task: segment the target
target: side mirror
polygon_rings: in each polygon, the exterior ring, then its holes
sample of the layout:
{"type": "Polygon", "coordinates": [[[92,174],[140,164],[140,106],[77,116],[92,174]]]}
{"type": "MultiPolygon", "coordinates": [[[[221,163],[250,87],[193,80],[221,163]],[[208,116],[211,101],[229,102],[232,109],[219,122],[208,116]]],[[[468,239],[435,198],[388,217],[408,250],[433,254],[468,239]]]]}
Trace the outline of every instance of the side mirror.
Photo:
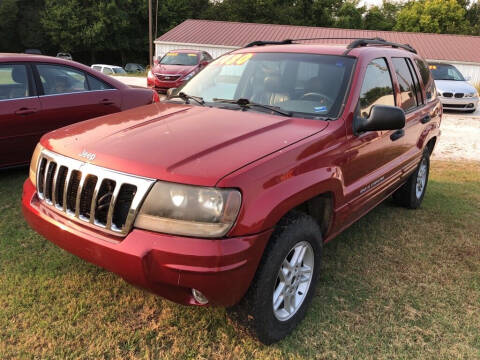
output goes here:
{"type": "Polygon", "coordinates": [[[176,95],[178,89],[176,88],[169,88],[166,93],[167,99],[169,99],[174,96],[176,95]]]}
{"type": "Polygon", "coordinates": [[[376,105],[371,108],[370,114],[368,118],[363,118],[358,115],[355,117],[354,124],[354,133],[357,134],[366,131],[400,130],[405,126],[405,114],[402,108],[392,106],[376,105]]]}

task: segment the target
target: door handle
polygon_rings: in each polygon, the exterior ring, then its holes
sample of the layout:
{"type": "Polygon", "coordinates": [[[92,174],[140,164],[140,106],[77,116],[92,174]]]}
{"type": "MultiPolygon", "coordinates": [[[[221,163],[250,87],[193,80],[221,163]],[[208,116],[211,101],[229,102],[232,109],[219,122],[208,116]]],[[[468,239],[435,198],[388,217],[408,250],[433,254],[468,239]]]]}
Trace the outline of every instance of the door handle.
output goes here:
{"type": "Polygon", "coordinates": [[[405,131],[402,129],[400,130],[398,130],[393,133],[392,133],[390,137],[392,141],[396,141],[397,140],[405,135],[405,131]]]}
{"type": "Polygon", "coordinates": [[[427,115],[421,119],[421,123],[424,124],[428,123],[431,119],[431,116],[429,115],[427,115]]]}
{"type": "Polygon", "coordinates": [[[19,110],[15,111],[15,114],[18,115],[28,115],[32,114],[36,112],[36,109],[32,108],[20,108],[19,110]]]}
{"type": "Polygon", "coordinates": [[[104,99],[100,101],[100,104],[106,105],[110,105],[114,104],[114,101],[110,99],[104,99]]]}

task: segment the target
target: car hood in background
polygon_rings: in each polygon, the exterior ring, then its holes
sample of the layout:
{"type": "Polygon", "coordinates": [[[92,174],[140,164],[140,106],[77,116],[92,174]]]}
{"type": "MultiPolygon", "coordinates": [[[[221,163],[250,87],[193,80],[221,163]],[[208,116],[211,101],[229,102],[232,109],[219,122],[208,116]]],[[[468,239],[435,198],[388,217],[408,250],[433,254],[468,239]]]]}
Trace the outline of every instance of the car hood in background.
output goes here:
{"type": "Polygon", "coordinates": [[[181,75],[185,75],[189,73],[194,70],[197,66],[197,65],[192,66],[176,65],[159,65],[161,64],[157,65],[153,68],[153,73],[156,74],[181,75]]]}
{"type": "Polygon", "coordinates": [[[476,90],[471,84],[466,81],[441,80],[435,80],[435,83],[437,88],[441,93],[445,92],[460,93],[468,93],[475,92],[476,90]]]}
{"type": "Polygon", "coordinates": [[[83,152],[95,154],[93,164],[120,171],[147,177],[176,182],[213,186],[224,176],[250,163],[325,129],[329,124],[323,121],[291,118],[251,111],[241,111],[166,103],[158,103],[82,122],[51,132],[42,138],[42,143],[46,148],[63,155],[83,161],[88,161],[79,154],[83,152]]]}

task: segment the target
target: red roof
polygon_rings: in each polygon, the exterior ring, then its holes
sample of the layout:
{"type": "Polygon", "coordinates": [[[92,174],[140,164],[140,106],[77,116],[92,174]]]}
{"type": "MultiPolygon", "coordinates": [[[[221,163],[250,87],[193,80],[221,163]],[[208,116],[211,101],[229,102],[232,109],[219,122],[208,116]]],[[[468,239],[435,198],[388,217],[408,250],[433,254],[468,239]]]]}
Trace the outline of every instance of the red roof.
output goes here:
{"type": "MultiPolygon", "coordinates": [[[[470,62],[480,63],[480,36],[476,36],[418,33],[345,29],[282,25],[247,23],[188,19],[158,38],[157,42],[168,42],[192,44],[213,45],[231,47],[242,47],[251,42],[258,40],[280,41],[286,39],[325,37],[341,37],[366,38],[379,37],[389,41],[410,44],[425,58],[431,60],[440,60],[470,62]]],[[[313,43],[334,44],[348,44],[350,40],[320,40],[313,43]]]]}

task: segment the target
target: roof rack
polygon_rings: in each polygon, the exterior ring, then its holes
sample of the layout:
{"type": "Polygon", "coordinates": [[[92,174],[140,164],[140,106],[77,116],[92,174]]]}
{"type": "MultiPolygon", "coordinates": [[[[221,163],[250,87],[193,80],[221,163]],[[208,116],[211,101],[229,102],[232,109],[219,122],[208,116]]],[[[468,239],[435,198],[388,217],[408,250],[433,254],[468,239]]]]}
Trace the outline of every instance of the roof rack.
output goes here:
{"type": "Polygon", "coordinates": [[[401,48],[411,52],[417,54],[417,52],[411,45],[407,44],[403,44],[386,41],[386,40],[378,37],[372,38],[341,37],[320,37],[318,38],[308,38],[290,39],[286,39],[282,41],[255,41],[250,43],[245,46],[245,48],[257,46],[274,45],[278,45],[293,44],[298,41],[325,40],[354,40],[347,46],[347,50],[344,55],[348,54],[352,49],[360,47],[364,47],[368,45],[373,45],[390,46],[394,48],[401,48]]]}
{"type": "Polygon", "coordinates": [[[284,39],[286,40],[278,41],[255,41],[250,43],[245,46],[245,48],[257,46],[273,45],[277,45],[292,44],[294,40],[288,39],[284,39]]]}
{"type": "Polygon", "coordinates": [[[417,54],[417,52],[413,47],[408,44],[401,44],[387,41],[381,38],[373,38],[371,39],[358,39],[350,43],[347,47],[347,53],[351,50],[358,47],[363,47],[369,45],[375,45],[390,46],[394,48],[401,48],[410,52],[417,54]]]}

